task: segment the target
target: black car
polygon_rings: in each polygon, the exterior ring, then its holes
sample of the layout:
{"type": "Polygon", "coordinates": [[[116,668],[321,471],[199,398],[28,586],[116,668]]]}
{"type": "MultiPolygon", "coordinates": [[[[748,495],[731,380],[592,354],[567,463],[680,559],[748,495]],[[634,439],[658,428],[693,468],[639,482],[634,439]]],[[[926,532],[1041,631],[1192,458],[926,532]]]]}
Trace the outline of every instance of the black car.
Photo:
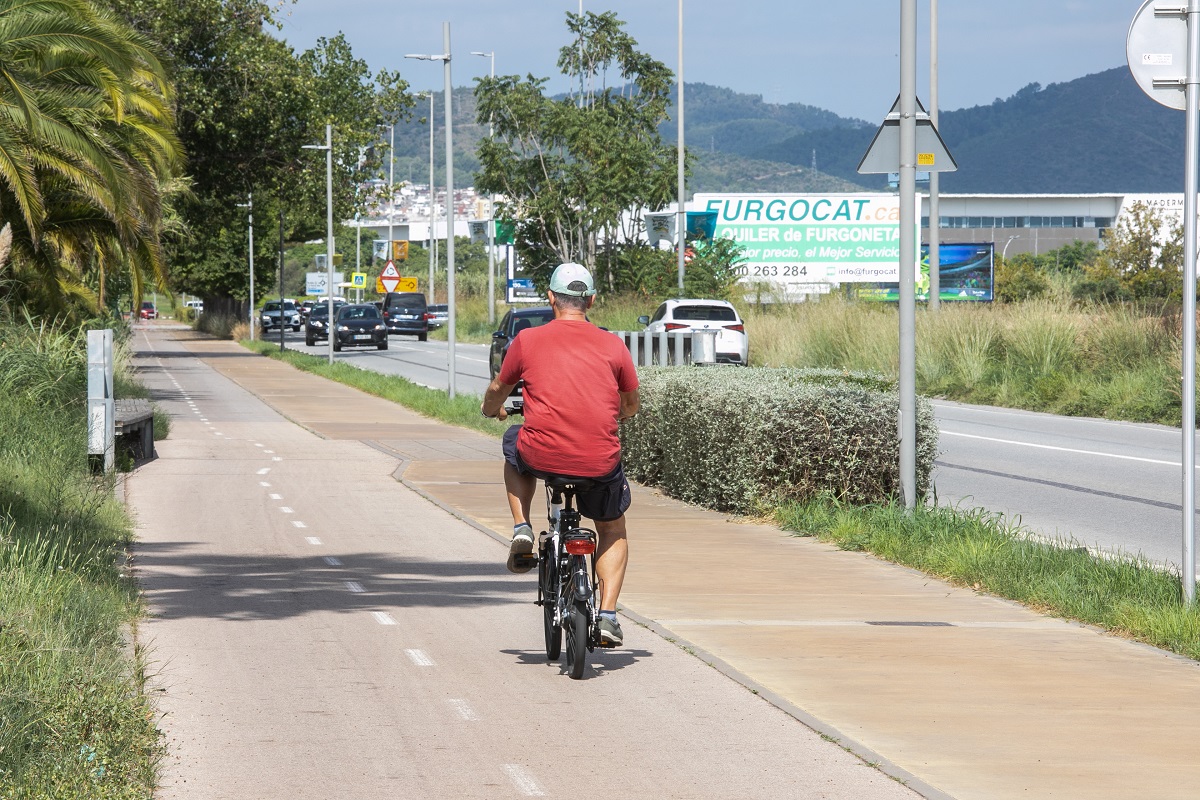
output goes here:
{"type": "Polygon", "coordinates": [[[395,293],[387,293],[383,300],[382,314],[388,333],[414,335],[422,342],[426,341],[429,329],[427,300],[423,293],[411,292],[395,293]]]}
{"type": "MultiPolygon", "coordinates": [[[[317,340],[327,340],[328,306],[327,302],[312,305],[305,323],[305,341],[307,346],[313,346],[317,340]]],[[[347,305],[343,302],[334,302],[334,308],[335,318],[338,311],[347,305]]]]}
{"type": "Polygon", "coordinates": [[[510,344],[521,330],[546,324],[554,319],[553,309],[547,306],[542,307],[514,308],[503,317],[498,330],[493,333],[489,359],[490,374],[493,379],[498,374],[510,344]]]}
{"type": "Polygon", "coordinates": [[[344,347],[368,347],[373,346],[380,350],[388,349],[388,331],[378,309],[372,304],[346,305],[338,311],[335,318],[333,348],[337,352],[344,347]]]}

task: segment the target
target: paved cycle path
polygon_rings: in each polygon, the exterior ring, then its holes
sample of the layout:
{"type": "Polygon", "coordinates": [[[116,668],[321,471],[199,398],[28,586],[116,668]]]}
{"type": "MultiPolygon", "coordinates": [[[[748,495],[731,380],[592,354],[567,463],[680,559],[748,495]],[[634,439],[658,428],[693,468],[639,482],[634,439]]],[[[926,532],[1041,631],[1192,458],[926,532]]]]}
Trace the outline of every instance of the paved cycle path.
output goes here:
{"type": "MultiPolygon", "coordinates": [[[[648,626],[929,798],[1191,798],[1200,794],[1200,761],[1194,753],[1200,734],[1200,670],[1195,663],[1076,624],[1041,616],[1016,604],[972,592],[876,559],[671,500],[654,490],[636,486],[629,516],[631,562],[621,602],[629,621],[648,626]]],[[[394,477],[496,538],[495,562],[502,567],[510,524],[504,500],[498,439],[424,418],[398,406],[262,357],[230,357],[245,352],[232,343],[198,340],[186,344],[191,352],[298,424],[329,440],[359,440],[403,460],[394,477]]],[[[540,625],[540,614],[530,605],[529,625],[540,625]]]]}

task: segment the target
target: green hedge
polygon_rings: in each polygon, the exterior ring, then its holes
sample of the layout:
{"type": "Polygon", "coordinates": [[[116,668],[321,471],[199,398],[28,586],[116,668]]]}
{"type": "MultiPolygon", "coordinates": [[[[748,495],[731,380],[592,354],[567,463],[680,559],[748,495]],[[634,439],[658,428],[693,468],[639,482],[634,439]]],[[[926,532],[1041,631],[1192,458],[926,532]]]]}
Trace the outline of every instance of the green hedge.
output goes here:
{"type": "MultiPolygon", "coordinates": [[[[629,478],[660,487],[677,498],[719,510],[747,513],[760,512],[781,501],[803,501],[824,493],[852,503],[884,502],[900,494],[898,460],[898,393],[893,383],[874,375],[810,369],[746,369],[718,368],[646,368],[639,370],[642,407],[638,415],[622,425],[623,458],[629,478]]],[[[937,432],[929,401],[917,398],[917,491],[924,497],[937,450],[937,432]]]]}

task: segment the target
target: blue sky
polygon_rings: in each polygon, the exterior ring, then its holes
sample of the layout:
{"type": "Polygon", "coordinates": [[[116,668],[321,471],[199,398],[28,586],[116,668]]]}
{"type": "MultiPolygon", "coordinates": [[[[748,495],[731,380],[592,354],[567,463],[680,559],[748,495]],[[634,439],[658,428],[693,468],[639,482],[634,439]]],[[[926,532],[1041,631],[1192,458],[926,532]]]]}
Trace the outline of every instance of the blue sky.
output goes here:
{"type": "MultiPolygon", "coordinates": [[[[703,82],[763,96],[769,102],[799,102],[873,122],[883,119],[899,90],[899,0],[684,0],[684,81],[703,82]]],[[[298,49],[309,48],[319,37],[344,32],[357,55],[374,69],[398,69],[416,90],[442,89],[442,64],[403,59],[405,53],[442,53],[442,21],[451,22],[454,85],[461,86],[488,72],[489,60],[469,55],[470,51],[495,51],[497,73],[551,77],[550,89],[566,89],[555,68],[558,49],[566,43],[565,12],[578,12],[579,0],[392,0],[281,0],[282,37],[298,49]]],[[[939,0],[939,107],[955,109],[1009,97],[1028,83],[1059,83],[1125,64],[1125,37],[1140,0],[939,0]]],[[[583,0],[584,11],[615,11],[642,49],[675,69],[677,62],[677,0],[583,0]]],[[[918,95],[928,101],[929,0],[919,0],[918,95]]]]}

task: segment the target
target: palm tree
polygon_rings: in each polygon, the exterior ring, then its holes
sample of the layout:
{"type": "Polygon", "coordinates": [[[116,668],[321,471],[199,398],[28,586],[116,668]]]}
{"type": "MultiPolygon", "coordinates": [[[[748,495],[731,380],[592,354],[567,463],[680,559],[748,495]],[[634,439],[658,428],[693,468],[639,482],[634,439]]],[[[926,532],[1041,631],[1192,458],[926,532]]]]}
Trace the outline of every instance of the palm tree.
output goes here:
{"type": "Polygon", "coordinates": [[[97,299],[85,287],[84,276],[104,271],[127,268],[137,297],[148,280],[165,288],[165,269],[159,241],[163,217],[164,187],[174,184],[182,156],[175,136],[171,92],[164,68],[147,39],[86,0],[0,0],[0,216],[13,227],[13,273],[28,299],[50,310],[61,311],[73,298],[93,307],[97,299]]]}

